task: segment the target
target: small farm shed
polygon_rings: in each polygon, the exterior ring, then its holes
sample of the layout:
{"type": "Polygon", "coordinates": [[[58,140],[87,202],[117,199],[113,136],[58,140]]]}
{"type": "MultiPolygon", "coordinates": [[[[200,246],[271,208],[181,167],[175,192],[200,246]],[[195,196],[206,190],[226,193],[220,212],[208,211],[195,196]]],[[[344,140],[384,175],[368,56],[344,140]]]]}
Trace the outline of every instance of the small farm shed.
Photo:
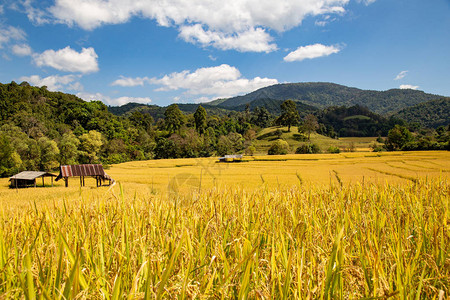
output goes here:
{"type": "Polygon", "coordinates": [[[84,164],[80,165],[60,165],[60,173],[56,179],[56,181],[63,179],[65,182],[65,186],[68,187],[68,179],[71,177],[80,177],[80,185],[85,187],[85,177],[91,177],[95,178],[97,183],[97,187],[102,186],[104,181],[108,181],[108,185],[112,185],[110,184],[114,181],[110,176],[106,174],[101,164],[84,164]]]}
{"type": "Polygon", "coordinates": [[[243,155],[241,154],[237,155],[225,155],[224,157],[220,157],[219,160],[219,162],[235,162],[242,161],[243,155]]]}
{"type": "Polygon", "coordinates": [[[47,177],[51,177],[51,184],[53,187],[53,177],[56,177],[56,175],[51,173],[46,172],[34,171],[23,171],[11,177],[10,178],[10,187],[13,188],[36,187],[37,185],[37,180],[38,178],[42,178],[42,186],[45,186],[44,178],[47,177]]]}

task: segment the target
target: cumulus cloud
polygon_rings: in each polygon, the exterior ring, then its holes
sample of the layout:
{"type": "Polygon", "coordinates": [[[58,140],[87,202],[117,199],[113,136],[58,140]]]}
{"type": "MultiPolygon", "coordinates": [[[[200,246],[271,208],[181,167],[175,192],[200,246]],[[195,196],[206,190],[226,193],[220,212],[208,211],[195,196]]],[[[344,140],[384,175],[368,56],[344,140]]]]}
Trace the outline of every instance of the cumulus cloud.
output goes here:
{"type": "Polygon", "coordinates": [[[400,85],[400,89],[409,89],[416,90],[420,87],[418,86],[411,85],[407,84],[403,84],[405,85],[400,85]]]}
{"type": "Polygon", "coordinates": [[[314,45],[303,46],[298,48],[294,51],[289,53],[288,55],[284,57],[284,61],[289,62],[297,61],[301,61],[305,59],[311,59],[330,55],[336,53],[340,52],[341,48],[340,46],[334,46],[336,45],[328,46],[320,44],[312,44],[314,45]]]}
{"type": "Polygon", "coordinates": [[[18,27],[8,26],[5,27],[0,24],[0,49],[4,47],[4,45],[5,45],[13,41],[22,41],[26,39],[26,35],[24,31],[18,27]]]}
{"type": "Polygon", "coordinates": [[[12,47],[12,51],[15,55],[20,56],[29,56],[33,54],[32,50],[29,45],[25,44],[21,44],[19,45],[15,45],[12,47]]]}
{"type": "Polygon", "coordinates": [[[398,80],[402,79],[407,75],[408,71],[406,69],[405,71],[401,71],[394,79],[394,80],[398,80]]]}
{"type": "Polygon", "coordinates": [[[115,86],[130,87],[138,86],[142,86],[147,82],[149,81],[149,78],[145,77],[140,78],[142,77],[130,78],[128,77],[120,76],[120,79],[115,80],[111,85],[115,86]]]}
{"type": "Polygon", "coordinates": [[[215,31],[206,30],[199,24],[191,26],[184,26],[180,28],[180,37],[187,42],[195,44],[199,44],[204,47],[211,46],[221,50],[229,50],[233,49],[242,52],[271,52],[277,49],[277,45],[271,43],[273,39],[263,28],[251,28],[247,31],[231,34],[215,31]]]}
{"type": "Polygon", "coordinates": [[[73,90],[77,91],[82,89],[81,84],[77,80],[81,77],[76,75],[63,75],[65,76],[54,75],[42,78],[36,74],[31,76],[24,76],[20,78],[21,81],[25,81],[34,86],[40,86],[38,87],[47,86],[47,90],[54,91],[73,90]]]}
{"type": "Polygon", "coordinates": [[[229,97],[244,93],[250,92],[260,88],[278,83],[277,79],[264,78],[256,77],[252,79],[243,78],[240,72],[237,68],[225,64],[219,66],[206,68],[200,68],[192,72],[186,70],[181,72],[177,72],[166,75],[161,78],[153,78],[148,81],[152,84],[161,86],[156,91],[162,91],[185,90],[185,94],[190,95],[213,95],[216,97],[229,97]]]}
{"type": "Polygon", "coordinates": [[[152,102],[151,98],[145,97],[129,97],[125,96],[116,98],[114,98],[104,95],[100,93],[91,93],[81,92],[77,94],[78,97],[86,101],[91,101],[96,100],[101,101],[107,105],[114,106],[120,106],[130,102],[147,104],[152,102]]]}
{"type": "Polygon", "coordinates": [[[68,47],[56,51],[52,50],[47,50],[40,54],[34,54],[33,58],[37,66],[42,67],[48,66],[56,69],[62,71],[88,73],[99,71],[97,59],[98,57],[93,48],[82,48],[82,52],[78,52],[72,49],[68,45],[68,47]]]}
{"type": "MultiPolygon", "coordinates": [[[[270,43],[272,39],[269,32],[272,30],[282,32],[300,25],[306,17],[334,14],[342,14],[350,0],[238,0],[219,1],[201,0],[188,1],[184,0],[142,0],[138,1],[130,0],[55,0],[55,4],[47,9],[57,22],[64,23],[70,26],[76,25],[87,30],[91,30],[106,24],[117,24],[124,23],[136,16],[155,20],[161,26],[172,26],[179,29],[181,38],[189,42],[199,44],[203,46],[210,46],[225,50],[234,49],[240,51],[247,51],[266,52],[275,50],[276,46],[270,43]],[[246,40],[252,35],[252,40],[246,40]]],[[[374,0],[364,0],[369,3],[374,0]]],[[[32,16],[37,16],[34,11],[32,16]]]]}

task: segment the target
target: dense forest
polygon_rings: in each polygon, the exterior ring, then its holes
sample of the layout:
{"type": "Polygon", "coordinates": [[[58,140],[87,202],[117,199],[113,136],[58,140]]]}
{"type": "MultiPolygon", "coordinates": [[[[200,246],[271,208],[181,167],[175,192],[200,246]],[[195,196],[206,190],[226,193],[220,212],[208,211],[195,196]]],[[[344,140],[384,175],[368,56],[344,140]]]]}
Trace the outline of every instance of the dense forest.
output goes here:
{"type": "Polygon", "coordinates": [[[387,136],[385,148],[389,150],[426,149],[448,149],[448,128],[440,127],[436,130],[409,124],[397,118],[381,116],[360,105],[347,106],[332,106],[321,110],[308,104],[290,100],[285,101],[268,98],[257,99],[238,105],[232,109],[212,104],[173,104],[167,107],[161,107],[154,105],[127,104],[120,107],[108,107],[99,101],[86,102],[73,95],[49,91],[44,87],[34,87],[25,82],[18,84],[14,82],[8,84],[0,84],[0,176],[7,176],[22,170],[53,170],[61,164],[94,163],[112,164],[133,160],[206,156],[242,153],[251,148],[259,130],[272,126],[287,126],[291,131],[291,126],[303,134],[308,135],[315,131],[321,134],[336,138],[344,136],[387,136]]]}
{"type": "Polygon", "coordinates": [[[442,99],[433,100],[418,104],[404,109],[395,114],[396,117],[404,120],[410,123],[415,123],[422,127],[435,128],[448,125],[450,118],[450,98],[440,98],[442,99]]]}

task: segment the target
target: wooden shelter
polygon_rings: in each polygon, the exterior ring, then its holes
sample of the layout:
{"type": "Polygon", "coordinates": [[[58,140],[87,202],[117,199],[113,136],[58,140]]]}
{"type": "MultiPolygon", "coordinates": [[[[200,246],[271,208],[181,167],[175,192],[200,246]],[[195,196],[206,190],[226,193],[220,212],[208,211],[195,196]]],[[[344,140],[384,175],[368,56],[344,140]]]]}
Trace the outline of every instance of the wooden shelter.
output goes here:
{"type": "Polygon", "coordinates": [[[60,165],[60,173],[56,179],[56,181],[63,179],[65,182],[65,186],[68,187],[68,179],[71,177],[80,177],[80,185],[85,187],[85,177],[91,177],[95,178],[97,183],[97,187],[102,186],[104,181],[109,181],[108,185],[112,185],[110,184],[114,181],[110,176],[106,174],[101,164],[84,164],[80,165],[60,165]]]}
{"type": "Polygon", "coordinates": [[[37,186],[37,182],[36,182],[38,178],[42,178],[42,186],[45,186],[44,178],[47,177],[51,177],[51,184],[53,188],[53,177],[56,177],[56,175],[51,173],[46,172],[34,171],[23,171],[9,178],[11,188],[16,188],[35,187],[37,186]]]}
{"type": "Polygon", "coordinates": [[[238,162],[242,161],[243,157],[242,153],[237,155],[225,155],[224,157],[220,157],[219,160],[219,162],[238,162]]]}

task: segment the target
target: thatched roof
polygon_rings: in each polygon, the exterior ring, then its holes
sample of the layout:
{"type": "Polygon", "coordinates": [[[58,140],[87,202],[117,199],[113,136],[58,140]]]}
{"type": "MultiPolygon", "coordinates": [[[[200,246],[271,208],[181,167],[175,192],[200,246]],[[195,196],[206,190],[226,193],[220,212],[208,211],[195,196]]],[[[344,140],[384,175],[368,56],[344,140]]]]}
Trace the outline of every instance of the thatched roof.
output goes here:
{"type": "Polygon", "coordinates": [[[49,177],[51,176],[56,177],[56,175],[51,173],[38,171],[24,171],[10,177],[10,182],[12,179],[23,180],[33,180],[40,177],[49,177]]]}

